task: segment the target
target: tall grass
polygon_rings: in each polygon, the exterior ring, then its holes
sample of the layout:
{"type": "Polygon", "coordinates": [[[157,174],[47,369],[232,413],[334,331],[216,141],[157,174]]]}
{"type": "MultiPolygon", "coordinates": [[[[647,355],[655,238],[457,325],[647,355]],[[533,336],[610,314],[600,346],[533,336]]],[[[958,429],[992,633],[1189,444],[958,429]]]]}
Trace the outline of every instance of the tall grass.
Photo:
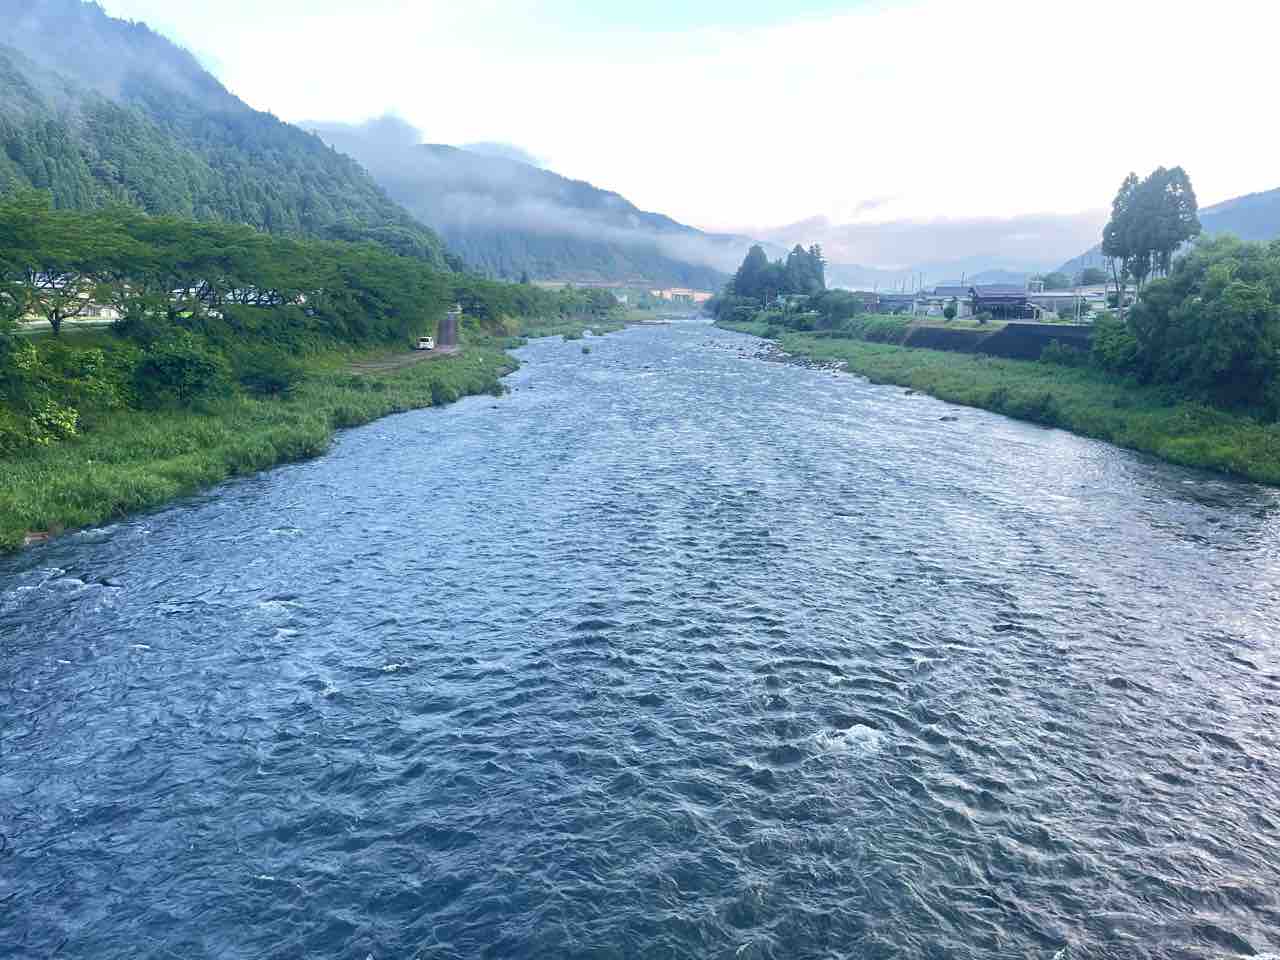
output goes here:
{"type": "Polygon", "coordinates": [[[310,359],[307,380],[287,399],[256,399],[242,394],[215,402],[201,410],[119,411],[95,420],[91,429],[72,441],[0,459],[0,551],[17,549],[29,531],[58,531],[95,524],[156,506],[234,476],[252,473],[279,463],[316,456],[327,449],[337,429],[366,423],[389,414],[450,402],[466,395],[502,391],[500,377],[514,369],[516,361],[498,349],[474,346],[457,355],[416,364],[388,374],[363,376],[350,372],[348,354],[310,359]]]}
{"type": "MultiPolygon", "coordinates": [[[[908,387],[954,403],[981,408],[1049,426],[1058,427],[1187,466],[1210,469],[1264,483],[1280,485],[1280,425],[1261,422],[1246,415],[1187,401],[1165,388],[1140,385],[1093,369],[795,334],[783,334],[780,346],[789,353],[819,360],[843,360],[848,369],[878,383],[890,383],[908,387]]],[[[760,325],[734,325],[741,332],[757,333],[760,325]]]]}

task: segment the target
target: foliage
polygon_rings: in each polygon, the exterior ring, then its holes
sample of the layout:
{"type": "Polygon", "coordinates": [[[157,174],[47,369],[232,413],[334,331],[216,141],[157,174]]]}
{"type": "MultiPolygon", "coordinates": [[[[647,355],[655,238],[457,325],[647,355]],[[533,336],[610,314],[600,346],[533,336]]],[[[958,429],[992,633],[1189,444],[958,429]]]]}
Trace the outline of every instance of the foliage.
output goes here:
{"type": "Polygon", "coordinates": [[[12,318],[0,318],[0,403],[5,409],[3,446],[42,445],[72,436],[72,426],[101,421],[105,412],[131,407],[178,407],[207,402],[237,388],[264,397],[289,395],[303,378],[296,359],[338,347],[404,344],[431,330],[448,305],[462,298],[472,312],[463,325],[473,338],[516,333],[520,324],[539,316],[563,325],[608,327],[619,319],[616,299],[602,291],[548,291],[447,274],[373,244],[274,237],[245,226],[148,216],[121,204],[85,213],[54,209],[47,195],[27,193],[0,200],[0,287],[25,304],[47,297],[53,337],[36,341],[18,331],[12,318]],[[108,305],[120,313],[114,331],[88,349],[72,348],[61,326],[90,304],[108,305]]]}
{"type": "Polygon", "coordinates": [[[233,354],[231,366],[235,380],[250,394],[260,397],[281,397],[293,394],[306,378],[306,369],[302,363],[280,349],[268,347],[242,349],[233,354]]]}
{"type": "Polygon", "coordinates": [[[1063,344],[1055,338],[1041,352],[1040,362],[1070,367],[1080,367],[1088,365],[1090,361],[1090,353],[1077,347],[1067,344],[1063,344]]]}
{"type": "Polygon", "coordinates": [[[357,162],[327,147],[318,137],[252,109],[225,90],[193,57],[142,25],[111,18],[95,5],[65,0],[6,3],[6,32],[0,50],[0,193],[29,187],[50,192],[57,209],[90,210],[120,202],[152,214],[245,224],[273,234],[376,243],[444,269],[447,263],[440,238],[391,201],[357,162]]]}
{"type": "Polygon", "coordinates": [[[1112,314],[1106,314],[1093,323],[1092,358],[1094,365],[1103,370],[1114,373],[1127,373],[1134,369],[1138,355],[1138,343],[1132,332],[1126,323],[1119,321],[1112,314]]]}
{"type": "Polygon", "coordinates": [[[1178,384],[1218,403],[1268,408],[1275,416],[1280,362],[1280,243],[1247,243],[1228,236],[1200,242],[1194,250],[1177,260],[1169,278],[1151,283],[1130,313],[1130,326],[1137,343],[1136,367],[1140,377],[1153,382],[1178,384]]]}
{"type": "Polygon", "coordinates": [[[1160,167],[1141,182],[1133,172],[1126,177],[1113,202],[1111,219],[1104,229],[1102,252],[1111,262],[1116,282],[1120,283],[1124,277],[1133,277],[1140,291],[1151,275],[1163,276],[1169,273],[1174,252],[1183,244],[1200,234],[1201,230],[1196,199],[1189,177],[1181,167],[1168,168],[1160,167]]]}
{"type": "Polygon", "coordinates": [[[943,317],[948,322],[953,321],[956,317],[958,313],[958,307],[956,299],[952,298],[945,306],[943,310],[943,317]]]}
{"type": "Polygon", "coordinates": [[[806,250],[798,244],[789,254],[785,262],[781,260],[770,262],[762,247],[758,244],[752,246],[726,289],[726,298],[731,297],[754,301],[763,307],[779,296],[820,294],[825,288],[825,261],[820,246],[815,245],[806,250]]]}
{"type": "Polygon", "coordinates": [[[820,329],[840,329],[846,322],[865,313],[865,303],[862,298],[848,291],[836,289],[823,291],[808,297],[808,308],[819,315],[820,319],[816,325],[820,329]]]}
{"type": "Polygon", "coordinates": [[[1097,267],[1087,267],[1079,274],[1079,283],[1084,286],[1093,286],[1105,284],[1109,280],[1107,272],[1097,267]]]}
{"type": "Polygon", "coordinates": [[[150,345],[136,369],[136,387],[143,403],[149,406],[159,406],[169,402],[188,407],[193,401],[222,391],[228,383],[229,375],[226,360],[203,343],[187,330],[177,330],[150,345]]]}

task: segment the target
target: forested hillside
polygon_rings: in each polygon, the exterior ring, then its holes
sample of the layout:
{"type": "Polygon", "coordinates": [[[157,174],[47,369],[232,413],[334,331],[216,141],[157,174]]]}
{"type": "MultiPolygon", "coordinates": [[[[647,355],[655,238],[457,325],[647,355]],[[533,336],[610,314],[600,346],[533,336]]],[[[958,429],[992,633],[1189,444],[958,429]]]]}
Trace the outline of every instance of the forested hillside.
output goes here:
{"type": "Polygon", "coordinates": [[[395,204],[355,161],[332,150],[315,136],[251,108],[230,93],[190,55],[143,25],[110,18],[98,6],[74,0],[0,0],[4,30],[0,37],[0,193],[31,186],[50,191],[59,209],[90,209],[121,201],[153,213],[246,224],[275,234],[377,241],[401,253],[444,266],[446,253],[438,237],[395,204]]]}
{"type": "Polygon", "coordinates": [[[360,126],[314,125],[324,140],[361,161],[394,199],[439,233],[462,261],[494,278],[517,279],[526,274],[536,280],[637,282],[718,290],[727,276],[721,269],[740,259],[745,239],[707,234],[658,214],[641,211],[620,195],[516,160],[442,145],[420,144],[418,131],[391,117],[360,126]]]}

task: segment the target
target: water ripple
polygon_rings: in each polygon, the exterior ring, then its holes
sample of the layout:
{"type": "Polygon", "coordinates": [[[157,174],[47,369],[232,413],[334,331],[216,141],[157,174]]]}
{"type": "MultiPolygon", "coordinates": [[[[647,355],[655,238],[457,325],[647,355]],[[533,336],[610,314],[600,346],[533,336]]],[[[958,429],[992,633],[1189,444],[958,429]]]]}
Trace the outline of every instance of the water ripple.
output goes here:
{"type": "Polygon", "coordinates": [[[1207,958],[1280,955],[1280,655],[1280,501],[1275,493],[1172,467],[1085,440],[969,410],[947,423],[942,403],[849,378],[756,361],[748,339],[692,325],[639,330],[597,341],[590,356],[558,340],[531,344],[509,397],[402,415],[344,435],[330,457],[226,485],[171,509],[55,542],[0,564],[0,957],[580,957],[1207,958]]]}

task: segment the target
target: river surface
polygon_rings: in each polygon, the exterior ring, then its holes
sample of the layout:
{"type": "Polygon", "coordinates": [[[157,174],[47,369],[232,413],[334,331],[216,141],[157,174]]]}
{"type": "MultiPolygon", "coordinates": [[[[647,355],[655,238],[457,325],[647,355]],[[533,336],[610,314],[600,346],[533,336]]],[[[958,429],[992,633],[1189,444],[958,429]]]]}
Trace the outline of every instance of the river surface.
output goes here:
{"type": "Polygon", "coordinates": [[[843,376],[750,358],[759,341],[691,323],[569,343],[548,339],[525,347],[511,395],[403,415],[343,434],[329,456],[230,484],[160,512],[58,540],[0,565],[0,956],[30,958],[423,958],[519,957],[908,958],[1207,958],[1280,952],[1280,494],[1163,464],[1095,442],[843,376]]]}

